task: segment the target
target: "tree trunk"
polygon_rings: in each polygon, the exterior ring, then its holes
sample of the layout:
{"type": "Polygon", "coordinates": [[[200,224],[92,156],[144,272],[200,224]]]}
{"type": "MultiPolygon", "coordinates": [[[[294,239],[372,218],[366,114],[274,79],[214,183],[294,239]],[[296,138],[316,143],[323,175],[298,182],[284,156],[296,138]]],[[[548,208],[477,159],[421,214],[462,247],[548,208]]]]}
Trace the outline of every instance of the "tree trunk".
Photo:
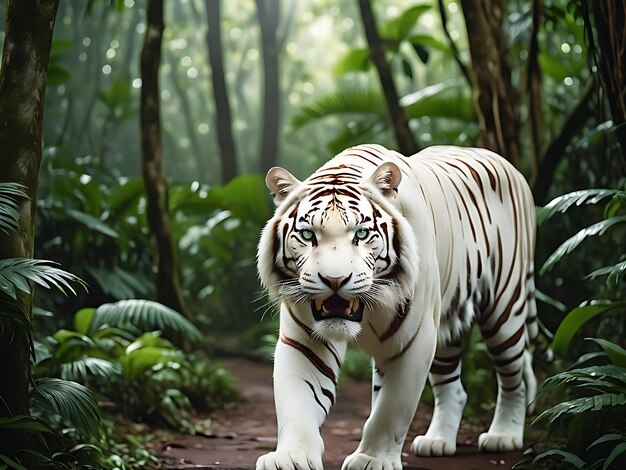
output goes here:
{"type": "Polygon", "coordinates": [[[156,269],[156,295],[159,302],[187,315],[180,287],[175,247],[172,238],[169,215],[167,186],[162,167],[161,136],[158,75],[160,62],[162,35],[164,27],[163,20],[163,0],[149,0],[146,11],[147,25],[141,56],[141,127],[143,176],[146,188],[148,224],[155,244],[153,252],[156,269]]]}
{"type": "MultiPolygon", "coordinates": [[[[597,41],[597,52],[594,43],[594,31],[588,31],[592,42],[592,52],[596,54],[600,78],[605,91],[612,117],[616,136],[622,151],[622,156],[626,161],[626,24],[626,0],[595,0],[590,2],[592,6],[595,34],[597,41]]],[[[590,24],[588,12],[586,12],[585,19],[589,30],[590,24]]]]}
{"type": "Polygon", "coordinates": [[[263,59],[263,98],[261,122],[261,172],[264,173],[276,164],[279,150],[280,108],[278,52],[277,33],[278,26],[280,2],[276,0],[256,0],[257,11],[261,33],[261,44],[263,59]]]}
{"type": "Polygon", "coordinates": [[[209,61],[211,69],[213,91],[216,109],[216,123],[219,148],[222,165],[222,182],[226,183],[238,175],[236,156],[236,150],[232,130],[232,122],[225,79],[221,39],[220,10],[220,0],[205,0],[208,28],[206,38],[209,55],[209,61]]]}
{"type": "Polygon", "coordinates": [[[410,130],[404,110],[399,104],[398,94],[393,79],[390,67],[385,56],[385,48],[383,42],[378,34],[370,0],[358,0],[360,10],[365,33],[370,51],[371,59],[377,70],[385,98],[389,114],[398,146],[398,150],[405,155],[411,155],[415,153],[419,150],[418,146],[410,130]]]}
{"type": "Polygon", "coordinates": [[[461,0],[465,20],[472,64],[470,71],[474,97],[474,103],[478,118],[482,142],[485,147],[499,153],[518,167],[520,159],[519,132],[519,124],[515,109],[515,91],[511,83],[509,66],[506,59],[508,49],[502,29],[502,20],[504,13],[504,0],[461,0]]]}
{"type": "MultiPolygon", "coordinates": [[[[10,0],[8,4],[6,29],[0,74],[0,159],[0,174],[3,181],[13,181],[25,185],[30,199],[18,201],[20,217],[19,231],[8,235],[0,234],[0,258],[20,257],[32,258],[33,254],[38,177],[42,153],[42,125],[47,69],[51,46],[53,29],[58,7],[58,0],[10,0]]],[[[24,331],[23,327],[0,316],[0,417],[29,414],[30,348],[29,331],[24,331]]],[[[15,450],[27,447],[28,436],[17,430],[0,429],[0,453],[11,455],[15,450]]],[[[21,293],[18,297],[18,305],[27,317],[29,324],[32,314],[32,297],[21,293]]]]}

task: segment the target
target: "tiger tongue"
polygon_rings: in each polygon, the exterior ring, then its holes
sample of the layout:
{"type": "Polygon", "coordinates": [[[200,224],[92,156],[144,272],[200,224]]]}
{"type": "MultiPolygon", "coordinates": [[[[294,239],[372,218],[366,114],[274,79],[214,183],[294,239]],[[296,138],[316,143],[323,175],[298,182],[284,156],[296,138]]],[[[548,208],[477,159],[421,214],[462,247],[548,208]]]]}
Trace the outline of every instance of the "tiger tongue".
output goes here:
{"type": "Polygon", "coordinates": [[[333,294],[332,296],[327,299],[323,302],[323,309],[329,313],[349,313],[350,307],[350,302],[344,299],[337,294],[333,294]]]}

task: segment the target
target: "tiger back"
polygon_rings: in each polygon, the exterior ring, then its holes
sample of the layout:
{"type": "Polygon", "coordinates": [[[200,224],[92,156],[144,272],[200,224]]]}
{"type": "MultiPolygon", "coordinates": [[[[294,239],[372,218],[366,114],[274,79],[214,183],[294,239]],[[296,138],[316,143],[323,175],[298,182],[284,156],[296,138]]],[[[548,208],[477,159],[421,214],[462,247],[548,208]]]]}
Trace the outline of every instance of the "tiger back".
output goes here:
{"type": "Polygon", "coordinates": [[[365,469],[373,462],[381,468],[400,469],[402,445],[428,375],[435,399],[434,417],[425,435],[415,437],[410,451],[421,456],[450,455],[456,451],[456,436],[467,396],[460,381],[462,341],[474,322],[478,323],[498,377],[499,392],[492,425],[479,438],[479,448],[488,451],[507,451],[521,448],[526,407],[537,390],[529,353],[537,333],[533,273],[535,227],[533,198],[523,177],[504,159],[488,150],[435,146],[408,158],[378,145],[363,145],[342,151],[302,183],[281,167],[272,169],[265,180],[277,203],[276,213],[263,230],[257,255],[260,280],[280,306],[280,335],[275,354],[274,385],[279,432],[277,450],[260,458],[256,468],[322,468],[323,443],[318,431],[335,400],[337,379],[347,344],[351,340],[374,359],[372,407],[358,449],[344,461],[343,469],[365,469]]]}

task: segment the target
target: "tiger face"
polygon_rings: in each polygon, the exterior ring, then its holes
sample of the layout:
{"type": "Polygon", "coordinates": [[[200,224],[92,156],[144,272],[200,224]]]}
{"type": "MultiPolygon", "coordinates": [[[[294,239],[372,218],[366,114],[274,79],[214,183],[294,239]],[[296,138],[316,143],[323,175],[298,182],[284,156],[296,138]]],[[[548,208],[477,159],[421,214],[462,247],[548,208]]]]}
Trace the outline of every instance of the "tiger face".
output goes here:
{"type": "Polygon", "coordinates": [[[318,172],[302,183],[283,168],[273,168],[268,174],[266,182],[278,206],[275,216],[266,225],[261,238],[258,261],[261,280],[272,296],[297,307],[298,314],[308,316],[302,320],[309,324],[316,335],[329,340],[356,338],[361,330],[361,322],[374,311],[394,313],[397,305],[412,295],[406,276],[414,268],[406,266],[407,251],[416,251],[408,246],[413,238],[408,223],[390,202],[395,196],[401,177],[400,170],[394,163],[383,164],[370,178],[365,180],[353,170],[344,169],[345,178],[325,177],[324,172],[318,172]]]}

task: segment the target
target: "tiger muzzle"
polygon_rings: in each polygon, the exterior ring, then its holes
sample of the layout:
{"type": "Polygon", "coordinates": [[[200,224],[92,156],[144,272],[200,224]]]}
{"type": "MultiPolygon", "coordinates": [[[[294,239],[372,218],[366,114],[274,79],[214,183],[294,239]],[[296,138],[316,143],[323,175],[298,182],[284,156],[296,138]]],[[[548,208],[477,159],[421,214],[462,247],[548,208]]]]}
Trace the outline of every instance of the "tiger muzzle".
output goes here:
{"type": "Polygon", "coordinates": [[[311,307],[314,318],[318,321],[323,320],[337,318],[351,321],[360,322],[363,317],[364,304],[357,299],[347,300],[336,294],[333,295],[324,300],[318,299],[311,301],[311,307]]]}

